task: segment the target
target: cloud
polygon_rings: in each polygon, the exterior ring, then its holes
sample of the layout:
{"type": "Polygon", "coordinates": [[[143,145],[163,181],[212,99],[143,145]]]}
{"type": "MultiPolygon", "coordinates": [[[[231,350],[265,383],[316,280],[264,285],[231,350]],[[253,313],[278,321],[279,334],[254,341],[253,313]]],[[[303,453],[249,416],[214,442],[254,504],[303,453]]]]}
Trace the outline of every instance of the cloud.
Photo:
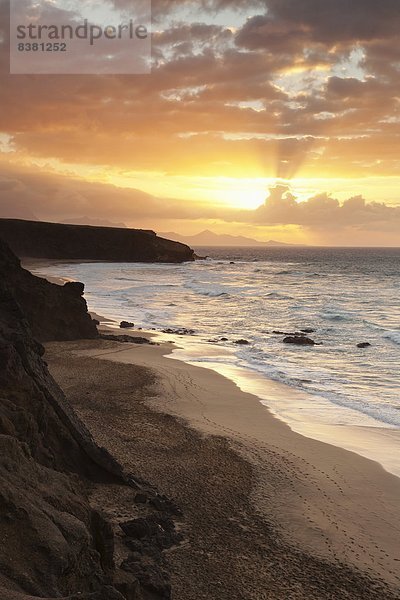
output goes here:
{"type": "MultiPolygon", "coordinates": [[[[230,177],[328,177],[397,176],[399,172],[400,106],[398,89],[400,13],[397,0],[338,0],[335,4],[324,0],[267,0],[251,3],[246,0],[204,0],[193,13],[193,2],[182,0],[154,0],[154,66],[151,76],[56,76],[9,76],[7,31],[0,32],[0,131],[12,139],[12,152],[6,155],[17,164],[58,163],[71,173],[71,181],[42,173],[34,177],[32,168],[24,174],[9,171],[0,185],[2,209],[52,219],[76,216],[132,222],[134,218],[178,219],[221,218],[228,222],[238,218],[256,223],[293,223],[323,231],[334,224],[362,228],[393,229],[392,223],[398,224],[398,210],[385,204],[349,199],[343,205],[326,195],[300,203],[285,195],[274,197],[254,213],[240,214],[187,201],[168,200],[140,192],[76,180],[77,172],[161,172],[167,175],[230,177]],[[231,11],[225,25],[220,25],[222,11],[231,11]]],[[[0,23],[8,23],[8,2],[0,1],[0,23]]],[[[128,0],[114,0],[118,6],[130,7],[128,0]]]]}
{"type": "MultiPolygon", "coordinates": [[[[185,202],[171,198],[160,198],[137,189],[123,188],[108,184],[91,183],[65,176],[38,172],[20,171],[14,169],[0,168],[0,217],[63,221],[71,218],[75,220],[85,216],[92,221],[125,222],[135,227],[135,221],[151,218],[154,222],[166,219],[195,219],[201,217],[218,218],[222,216],[223,212],[220,208],[189,201],[185,202]]],[[[224,214],[230,216],[229,208],[224,214]]]]}
{"type": "Polygon", "coordinates": [[[386,234],[391,236],[389,241],[400,243],[400,207],[391,206],[382,202],[368,202],[361,196],[355,196],[341,202],[327,194],[320,194],[300,202],[291,192],[287,185],[278,185],[271,188],[264,204],[254,210],[243,210],[191,201],[186,201],[157,197],[135,189],[120,188],[112,185],[85,182],[61,176],[2,168],[0,172],[0,217],[111,224],[122,223],[135,227],[150,223],[153,228],[163,229],[163,223],[167,222],[182,231],[186,222],[217,220],[228,228],[232,223],[256,227],[297,226],[306,232],[320,235],[324,239],[343,230],[351,236],[353,232],[364,233],[365,239],[370,240],[371,235],[379,234],[383,240],[386,234]]]}
{"type": "Polygon", "coordinates": [[[353,228],[368,231],[390,231],[398,234],[398,238],[400,243],[400,207],[393,207],[381,202],[368,202],[361,196],[356,196],[348,199],[341,203],[327,194],[323,194],[312,197],[300,203],[290,192],[288,186],[280,185],[272,188],[265,204],[256,209],[251,216],[251,220],[257,223],[266,225],[279,224],[286,224],[297,225],[314,230],[338,230],[344,228],[353,228]]]}
{"type": "Polygon", "coordinates": [[[397,0],[382,0],[378,3],[374,0],[338,0],[334,2],[327,2],[323,0],[267,0],[267,6],[274,19],[297,25],[297,30],[307,30],[309,39],[317,42],[337,44],[342,41],[350,42],[382,39],[393,36],[398,36],[400,17],[397,0]]]}

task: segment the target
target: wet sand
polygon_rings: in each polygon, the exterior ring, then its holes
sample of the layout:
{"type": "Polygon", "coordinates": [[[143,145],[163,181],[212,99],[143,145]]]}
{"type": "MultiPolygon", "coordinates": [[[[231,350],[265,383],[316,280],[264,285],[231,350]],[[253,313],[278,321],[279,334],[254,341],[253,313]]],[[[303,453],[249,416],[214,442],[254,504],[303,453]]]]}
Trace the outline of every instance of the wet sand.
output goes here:
{"type": "Polygon", "coordinates": [[[380,465],[351,452],[297,434],[270,413],[255,396],[243,392],[231,381],[212,371],[168,358],[172,345],[145,346],[98,340],[48,344],[46,356],[52,373],[96,438],[130,469],[176,500],[183,510],[185,542],[168,554],[175,599],[187,600],[202,598],[336,600],[348,598],[366,599],[400,598],[399,548],[400,530],[400,480],[386,472],[380,465]],[[391,589],[378,589],[386,583],[391,589]]]}

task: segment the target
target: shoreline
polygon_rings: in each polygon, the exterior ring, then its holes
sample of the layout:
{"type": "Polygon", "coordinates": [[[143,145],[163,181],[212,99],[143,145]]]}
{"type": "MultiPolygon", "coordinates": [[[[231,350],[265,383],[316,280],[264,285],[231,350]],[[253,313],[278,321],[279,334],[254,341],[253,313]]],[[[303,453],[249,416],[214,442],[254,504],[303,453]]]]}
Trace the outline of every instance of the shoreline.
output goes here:
{"type": "MultiPolygon", "coordinates": [[[[244,392],[257,396],[260,403],[275,418],[285,423],[295,432],[312,439],[354,452],[360,456],[380,464],[387,472],[400,478],[400,428],[377,425],[378,421],[347,407],[339,408],[348,414],[354,413],[354,424],[341,424],[329,421],[325,415],[337,411],[338,407],[321,396],[295,388],[270,378],[247,367],[240,367],[218,362],[213,363],[211,359],[223,355],[223,348],[198,340],[194,337],[165,334],[157,330],[150,330],[143,328],[135,335],[150,336],[162,341],[169,340],[176,344],[168,358],[182,361],[186,364],[201,368],[213,370],[230,380],[244,392]],[[210,361],[204,362],[196,362],[196,354],[203,355],[206,348],[210,361]]],[[[58,285],[63,285],[69,279],[55,276],[49,276],[40,270],[49,266],[83,261],[64,261],[49,259],[23,259],[23,266],[37,276],[45,278],[58,285]]],[[[99,320],[102,327],[112,328],[113,333],[129,333],[129,330],[121,330],[116,320],[111,317],[102,316],[88,307],[92,318],[99,320]]]]}
{"type": "MultiPolygon", "coordinates": [[[[208,494],[207,485],[220,494],[228,507],[213,506],[217,514],[205,520],[215,519],[212,536],[221,536],[229,521],[237,522],[242,533],[248,528],[252,531],[246,560],[253,561],[252,552],[265,537],[271,536],[274,560],[280,560],[284,571],[290,569],[287,561],[316,566],[329,578],[336,569],[337,577],[366,577],[360,587],[366,592],[342,595],[347,598],[369,598],[369,586],[389,585],[392,593],[397,594],[400,586],[398,547],[400,508],[400,479],[389,473],[378,463],[337,446],[328,444],[297,433],[262,404],[259,396],[242,390],[235,382],[212,369],[182,361],[174,335],[147,332],[159,338],[160,344],[152,346],[123,343],[104,339],[46,344],[46,358],[51,372],[98,443],[125,465],[140,465],[138,472],[164,493],[174,498],[190,492],[191,501],[185,505],[196,528],[196,520],[203,518],[202,508],[191,494],[208,494]],[[180,449],[176,457],[179,467],[172,481],[167,481],[170,467],[170,443],[179,430],[186,441],[195,434],[193,464],[187,473],[186,456],[180,449]],[[139,368],[148,374],[149,384],[140,402],[146,406],[148,419],[137,428],[136,415],[129,398],[136,393],[136,373],[139,368]],[[207,459],[203,464],[197,455],[199,438],[216,461],[211,470],[207,459]],[[140,455],[131,455],[138,436],[142,444],[140,455]],[[230,518],[230,503],[236,506],[242,503],[242,509],[230,518]],[[164,424],[153,430],[152,418],[164,424]],[[97,379],[90,381],[91,368],[97,373],[97,379]],[[244,525],[242,518],[245,511],[250,511],[244,525]],[[223,457],[227,462],[222,471],[220,461],[223,457]],[[168,425],[170,432],[166,439],[164,428],[168,425]]],[[[323,594],[303,593],[303,585],[295,577],[296,598],[319,599],[331,597],[323,594]]],[[[179,568],[173,558],[174,552],[192,563],[192,550],[172,550],[172,572],[179,568]]],[[[119,328],[101,317],[103,332],[122,333],[119,328]]],[[[141,335],[143,331],[123,330],[124,335],[141,335]]],[[[391,597],[382,587],[377,597],[391,597]]],[[[240,545],[241,534],[237,532],[233,543],[240,545]]],[[[236,561],[239,549],[235,547],[231,559],[236,561]]],[[[201,579],[207,579],[207,571],[202,571],[201,579]]],[[[335,588],[335,598],[343,597],[335,588]]],[[[217,573],[225,568],[219,563],[217,573]]],[[[209,598],[221,596],[205,594],[209,598]]],[[[223,585],[228,589],[228,579],[223,585]]]]}
{"type": "MultiPolygon", "coordinates": [[[[361,415],[354,410],[342,407],[348,414],[354,413],[355,419],[364,419],[364,424],[340,424],[329,421],[325,414],[337,409],[336,404],[332,410],[332,404],[324,398],[301,389],[297,389],[268,377],[249,368],[208,360],[204,362],[196,361],[185,348],[175,348],[169,358],[182,361],[192,366],[212,370],[235,383],[242,391],[257,397],[261,405],[275,418],[289,426],[291,430],[303,436],[347,450],[380,464],[387,472],[400,478],[400,429],[383,424],[379,427],[376,420],[365,415],[361,415]]],[[[206,346],[202,343],[199,347],[206,346]]],[[[176,344],[180,341],[175,339],[176,344]]],[[[161,335],[161,339],[166,337],[161,335]]]]}
{"type": "MultiPolygon", "coordinates": [[[[156,392],[147,397],[146,404],[150,410],[162,415],[170,415],[179,423],[208,439],[225,439],[232,451],[249,465],[249,472],[253,472],[253,483],[249,499],[256,513],[266,522],[270,522],[286,545],[297,548],[311,556],[334,565],[346,565],[376,579],[384,581],[399,589],[400,578],[398,554],[400,479],[386,472],[379,464],[346,450],[297,434],[263,407],[256,396],[242,392],[235,383],[213,371],[190,365],[178,360],[170,360],[172,345],[144,346],[100,340],[47,345],[52,369],[54,348],[62,353],[60,365],[73,355],[77,361],[94,361],[88,364],[103,363],[98,369],[145,368],[156,375],[156,392]]],[[[119,434],[123,425],[119,424],[116,433],[111,429],[100,442],[119,434]]],[[[157,439],[152,438],[151,446],[158,443],[163,447],[163,436],[160,431],[157,439]]],[[[161,458],[157,452],[158,459],[168,470],[168,456],[161,458]]],[[[126,432],[123,438],[129,446],[131,436],[126,432]]],[[[92,414],[87,424],[91,427],[92,414]]],[[[99,404],[97,410],[105,410],[99,404]]],[[[240,485],[236,493],[240,495],[240,485]]]]}

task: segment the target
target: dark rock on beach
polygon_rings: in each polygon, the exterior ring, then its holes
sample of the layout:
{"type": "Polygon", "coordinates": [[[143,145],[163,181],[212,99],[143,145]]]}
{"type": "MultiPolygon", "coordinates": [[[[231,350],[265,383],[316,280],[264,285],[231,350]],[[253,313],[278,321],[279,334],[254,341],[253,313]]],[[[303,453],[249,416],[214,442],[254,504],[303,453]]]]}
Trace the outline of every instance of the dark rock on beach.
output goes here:
{"type": "Polygon", "coordinates": [[[184,335],[194,335],[195,331],[191,329],[183,328],[176,328],[178,329],[171,328],[167,328],[162,330],[162,333],[164,333],[183,336],[184,335]]]}
{"type": "Polygon", "coordinates": [[[133,328],[135,323],[126,321],[121,321],[119,326],[121,327],[119,328],[125,328],[125,329],[129,328],[133,328]]]}
{"type": "Polygon", "coordinates": [[[165,568],[162,552],[176,545],[181,541],[182,537],[175,529],[175,524],[169,516],[153,514],[145,517],[141,517],[119,524],[126,537],[124,542],[132,552],[122,564],[121,568],[133,574],[138,580],[143,588],[151,593],[156,594],[158,598],[169,600],[171,596],[171,588],[165,568]]]}
{"type": "Polygon", "coordinates": [[[11,219],[0,219],[0,238],[6,241],[18,257],[30,257],[54,259],[110,261],[117,262],[166,262],[177,263],[194,260],[194,251],[184,244],[158,237],[155,232],[147,230],[52,223],[11,219]]]}
{"type": "Polygon", "coordinates": [[[157,514],[151,514],[145,517],[141,517],[124,522],[119,525],[127,538],[132,538],[136,540],[145,540],[148,542],[151,538],[156,548],[162,549],[166,549],[171,547],[180,541],[181,537],[176,531],[174,522],[169,516],[157,514]]]}
{"type": "Polygon", "coordinates": [[[302,345],[307,345],[312,346],[316,345],[316,342],[310,338],[309,338],[305,336],[288,336],[283,339],[283,342],[287,344],[302,345]]]}
{"type": "Polygon", "coordinates": [[[145,344],[152,345],[156,344],[147,338],[139,336],[123,335],[104,334],[100,334],[99,337],[107,341],[114,341],[124,343],[145,344]]]}
{"type": "Polygon", "coordinates": [[[310,330],[306,332],[303,330],[299,331],[291,332],[275,330],[271,332],[275,335],[280,335],[298,337],[304,337],[305,335],[305,333],[312,333],[313,330],[310,330]]]}
{"type": "Polygon", "coordinates": [[[244,339],[238,339],[240,340],[235,340],[234,343],[238,345],[248,345],[251,343],[248,340],[244,339]]]}
{"type": "Polygon", "coordinates": [[[362,342],[357,344],[357,347],[362,349],[365,348],[369,347],[372,345],[368,342],[362,342]]]}

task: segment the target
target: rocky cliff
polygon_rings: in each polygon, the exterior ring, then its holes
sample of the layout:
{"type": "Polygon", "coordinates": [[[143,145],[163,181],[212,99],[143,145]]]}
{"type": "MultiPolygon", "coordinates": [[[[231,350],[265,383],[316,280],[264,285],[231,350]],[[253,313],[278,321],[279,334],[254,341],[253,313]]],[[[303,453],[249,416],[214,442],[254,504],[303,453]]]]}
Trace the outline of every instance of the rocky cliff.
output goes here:
{"type": "MultiPolygon", "coordinates": [[[[41,313],[33,309],[34,302],[42,303],[55,292],[47,283],[26,274],[3,242],[0,246],[0,566],[0,599],[5,600],[30,600],[34,597],[72,600],[148,600],[170,597],[167,577],[156,562],[162,560],[158,547],[154,562],[149,567],[145,565],[137,576],[117,566],[114,559],[114,535],[113,526],[98,506],[91,501],[91,493],[112,488],[129,490],[123,494],[131,508],[124,515],[134,517],[135,494],[139,485],[135,478],[125,472],[114,458],[96,443],[70,407],[63,393],[50,375],[43,359],[44,348],[32,335],[31,325],[41,339],[53,336],[48,326],[42,330],[41,313]],[[29,320],[24,312],[23,305],[29,310],[29,320]]],[[[74,316],[86,332],[86,305],[73,292],[74,316]]],[[[61,288],[59,301],[68,303],[70,290],[61,288]]],[[[170,533],[174,528],[169,515],[162,515],[162,523],[167,523],[170,533]]],[[[135,544],[136,529],[128,529],[126,534],[135,544]]],[[[157,532],[162,531],[161,517],[157,517],[157,532]]],[[[153,523],[155,517],[150,515],[149,522],[153,523]]],[[[146,484],[140,485],[146,491],[146,484]]]]}
{"type": "Polygon", "coordinates": [[[41,342],[53,340],[61,341],[97,337],[97,331],[95,323],[88,314],[86,302],[83,297],[84,287],[82,283],[74,282],[68,283],[63,286],[56,285],[35,276],[21,267],[19,259],[15,256],[4,242],[0,238],[0,274],[11,293],[20,306],[30,326],[33,336],[41,342]]]}
{"type": "Polygon", "coordinates": [[[71,225],[9,219],[0,219],[0,238],[7,242],[18,257],[29,257],[70,260],[74,259],[119,262],[151,262],[178,263],[195,259],[193,249],[183,244],[158,237],[154,232],[141,230],[106,227],[71,225]]]}

